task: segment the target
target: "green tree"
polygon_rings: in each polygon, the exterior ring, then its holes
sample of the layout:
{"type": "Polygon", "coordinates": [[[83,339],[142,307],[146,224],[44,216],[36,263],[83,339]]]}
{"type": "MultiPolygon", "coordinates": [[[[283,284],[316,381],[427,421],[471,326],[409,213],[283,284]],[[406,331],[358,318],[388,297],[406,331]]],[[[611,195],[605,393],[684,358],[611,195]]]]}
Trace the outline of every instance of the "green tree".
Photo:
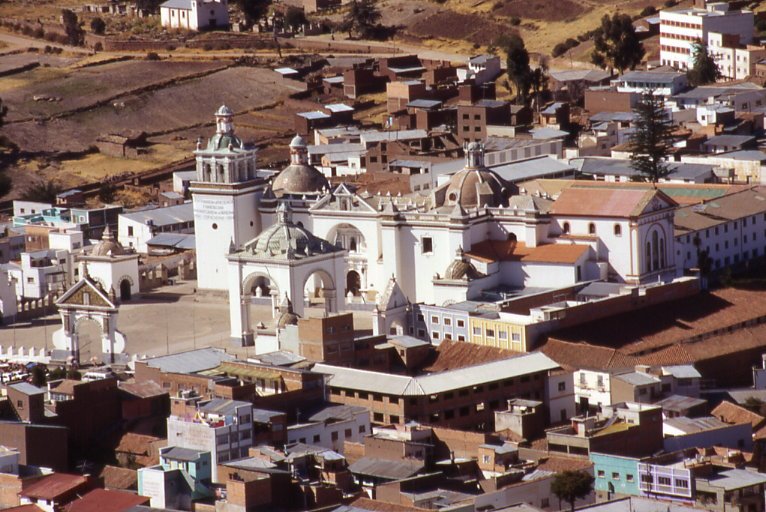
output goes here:
{"type": "Polygon", "coordinates": [[[543,60],[537,68],[532,71],[530,83],[531,83],[531,89],[535,99],[535,103],[539,113],[539,111],[541,104],[541,98],[548,89],[548,64],[547,60],[543,60]]]}
{"type": "Polygon", "coordinates": [[[621,73],[627,69],[632,69],[640,63],[645,53],[643,45],[636,34],[631,18],[625,14],[615,13],[611,18],[605,14],[601,21],[601,26],[596,29],[594,35],[594,48],[591,59],[594,64],[604,69],[608,68],[612,74],[615,68],[621,73]]]}
{"type": "Polygon", "coordinates": [[[551,491],[561,500],[569,503],[571,512],[574,512],[576,500],[586,497],[592,490],[594,480],[593,476],[583,471],[566,470],[562,472],[555,474],[551,485],[551,491]]]}
{"type": "Polygon", "coordinates": [[[298,7],[290,6],[287,10],[285,17],[285,24],[293,29],[297,29],[308,22],[303,9],[298,7]]]}
{"type": "Polygon", "coordinates": [[[514,85],[517,103],[526,103],[528,99],[530,90],[533,82],[533,73],[530,66],[530,58],[523,39],[516,33],[502,39],[501,44],[507,56],[507,74],[509,79],[514,85]]]}
{"type": "Polygon", "coordinates": [[[688,70],[687,75],[690,85],[697,86],[713,83],[722,77],[720,69],[714,58],[709,52],[706,44],[698,40],[693,45],[693,66],[688,70]]]}
{"type": "Polygon", "coordinates": [[[62,21],[66,34],[68,44],[76,46],[82,44],[84,33],[80,25],[77,15],[72,11],[68,9],[62,9],[62,21]]]}
{"type": "Polygon", "coordinates": [[[355,0],[351,3],[349,11],[346,14],[341,25],[343,30],[345,30],[351,37],[354,32],[362,38],[368,37],[372,35],[376,26],[381,18],[381,14],[373,0],[355,0]]]}
{"type": "Polygon", "coordinates": [[[98,195],[101,202],[106,203],[111,203],[114,201],[116,189],[113,183],[103,182],[99,188],[98,195]]]}
{"type": "Polygon", "coordinates": [[[20,197],[24,200],[49,203],[54,204],[56,200],[56,196],[62,191],[60,185],[53,181],[45,180],[39,180],[29,185],[22,193],[20,197]]]}
{"type": "Polygon", "coordinates": [[[106,28],[106,24],[104,20],[100,17],[92,18],[90,25],[91,29],[95,34],[100,35],[104,35],[106,28]]]}
{"type": "Polygon", "coordinates": [[[32,368],[31,373],[31,382],[34,386],[41,387],[45,386],[47,381],[46,375],[46,371],[44,367],[40,365],[37,365],[32,368]]]}
{"type": "Polygon", "coordinates": [[[655,183],[669,175],[671,171],[666,160],[670,152],[672,133],[674,128],[670,114],[666,111],[663,97],[652,90],[643,93],[638,105],[634,108],[635,122],[635,129],[630,139],[631,163],[632,167],[643,175],[646,180],[655,183]]]}
{"type": "Polygon", "coordinates": [[[244,15],[248,24],[252,24],[256,22],[266,14],[271,3],[270,0],[234,0],[244,15]]]}

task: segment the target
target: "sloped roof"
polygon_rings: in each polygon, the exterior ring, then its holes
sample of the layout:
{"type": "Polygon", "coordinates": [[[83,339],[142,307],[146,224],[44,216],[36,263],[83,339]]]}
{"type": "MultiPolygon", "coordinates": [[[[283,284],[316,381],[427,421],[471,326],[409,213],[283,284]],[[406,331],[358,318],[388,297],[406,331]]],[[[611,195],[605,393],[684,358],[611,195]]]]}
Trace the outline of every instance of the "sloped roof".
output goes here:
{"type": "Polygon", "coordinates": [[[74,491],[87,484],[88,480],[85,476],[62,473],[54,473],[46,476],[25,488],[20,494],[23,497],[33,498],[50,501],[55,501],[66,494],[74,491]]]}
{"type": "Polygon", "coordinates": [[[711,415],[727,423],[731,424],[750,423],[755,431],[759,429],[766,423],[766,418],[731,402],[723,401],[711,411],[711,415]]]}
{"type": "Polygon", "coordinates": [[[590,250],[590,246],[583,244],[546,244],[531,248],[527,247],[525,243],[513,241],[486,240],[473,245],[466,255],[470,258],[474,258],[485,261],[522,261],[532,263],[575,263],[586,253],[590,250]]]}
{"type": "Polygon", "coordinates": [[[368,457],[363,457],[349,466],[348,470],[352,473],[373,476],[389,480],[398,480],[410,477],[416,474],[424,468],[424,464],[422,461],[406,460],[387,460],[368,457]]]}
{"type": "Polygon", "coordinates": [[[658,190],[654,189],[643,190],[616,188],[593,189],[575,188],[568,188],[563,190],[551,208],[551,213],[555,215],[570,216],[584,216],[629,218],[639,216],[655,198],[662,200],[667,203],[666,208],[677,205],[674,201],[658,190]]]}
{"type": "Polygon", "coordinates": [[[148,505],[150,498],[128,492],[115,490],[95,489],[81,498],[70,503],[66,508],[66,512],[122,512],[134,506],[141,505],[148,505]]]}

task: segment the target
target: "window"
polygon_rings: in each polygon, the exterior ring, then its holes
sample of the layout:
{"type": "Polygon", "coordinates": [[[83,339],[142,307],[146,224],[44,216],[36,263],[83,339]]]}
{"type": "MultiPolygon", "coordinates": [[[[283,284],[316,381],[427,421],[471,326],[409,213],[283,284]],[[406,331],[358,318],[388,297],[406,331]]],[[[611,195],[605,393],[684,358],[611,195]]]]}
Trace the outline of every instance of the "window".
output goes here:
{"type": "Polygon", "coordinates": [[[626,481],[629,482],[633,482],[634,480],[634,475],[630,474],[626,474],[626,481]]]}
{"type": "Polygon", "coordinates": [[[620,476],[618,472],[612,472],[612,479],[615,480],[620,480],[620,476]]]}
{"type": "Polygon", "coordinates": [[[615,224],[614,227],[614,234],[616,237],[620,237],[622,234],[621,224],[615,224]]]}
{"type": "Polygon", "coordinates": [[[465,325],[464,320],[457,320],[457,326],[460,327],[464,327],[465,325]]]}
{"type": "Polygon", "coordinates": [[[598,470],[597,473],[598,478],[604,478],[605,476],[605,471],[603,470],[598,470]]]}
{"type": "Polygon", "coordinates": [[[688,480],[678,479],[676,479],[675,482],[675,486],[681,488],[687,489],[689,484],[688,480]]]}
{"type": "Polygon", "coordinates": [[[451,319],[446,317],[443,320],[443,324],[446,326],[451,326],[451,319]]]}
{"type": "Polygon", "coordinates": [[[507,331],[499,331],[498,334],[498,339],[502,340],[506,340],[508,339],[508,335],[507,331]]]}
{"type": "Polygon", "coordinates": [[[564,234],[568,234],[570,231],[570,225],[568,222],[564,222],[562,227],[562,231],[564,234]]]}
{"type": "Polygon", "coordinates": [[[439,324],[439,317],[437,316],[431,316],[431,322],[435,324],[439,324]]]}
{"type": "Polygon", "coordinates": [[[424,254],[428,254],[433,252],[433,241],[431,237],[422,237],[421,241],[422,247],[422,253],[424,254]]]}
{"type": "Polygon", "coordinates": [[[564,382],[559,382],[558,385],[558,391],[565,391],[566,389],[566,383],[564,382]]]}
{"type": "Polygon", "coordinates": [[[383,400],[383,398],[381,394],[379,394],[375,393],[374,395],[373,393],[373,400],[376,401],[382,402],[383,400]]]}
{"type": "Polygon", "coordinates": [[[352,435],[352,429],[349,428],[344,430],[344,438],[350,438],[352,435]]]}
{"type": "Polygon", "coordinates": [[[479,336],[482,334],[482,328],[480,327],[473,327],[473,329],[472,331],[474,335],[479,336]]]}
{"type": "Polygon", "coordinates": [[[440,337],[440,333],[437,331],[432,331],[432,338],[438,340],[440,337]]]}
{"type": "Polygon", "coordinates": [[[337,431],[331,433],[331,440],[333,441],[337,441],[339,436],[337,431]]]}
{"type": "Polygon", "coordinates": [[[315,443],[319,443],[320,441],[320,436],[321,435],[317,434],[313,436],[313,438],[312,442],[315,443]]]}
{"type": "Polygon", "coordinates": [[[360,433],[364,433],[366,432],[366,428],[365,425],[360,425],[358,428],[358,432],[360,433]]]}
{"type": "Polygon", "coordinates": [[[128,236],[133,236],[133,226],[128,226],[127,233],[128,231],[128,236]]]}
{"type": "Polygon", "coordinates": [[[596,227],[595,223],[589,223],[588,228],[588,234],[593,235],[597,234],[596,233],[596,227]]]}
{"type": "Polygon", "coordinates": [[[665,477],[659,476],[658,478],[657,476],[657,481],[658,485],[669,486],[671,485],[671,480],[669,477],[665,477]]]}
{"type": "Polygon", "coordinates": [[[487,329],[486,332],[486,336],[494,338],[495,334],[495,333],[494,329],[487,329]]]}
{"type": "Polygon", "coordinates": [[[516,342],[520,342],[521,341],[521,337],[520,333],[512,333],[512,341],[516,342]]]}
{"type": "Polygon", "coordinates": [[[383,422],[383,414],[381,413],[376,413],[373,413],[373,421],[381,423],[383,422]]]}
{"type": "Polygon", "coordinates": [[[389,423],[396,424],[400,423],[400,419],[398,415],[390,415],[389,419],[389,423]]]}

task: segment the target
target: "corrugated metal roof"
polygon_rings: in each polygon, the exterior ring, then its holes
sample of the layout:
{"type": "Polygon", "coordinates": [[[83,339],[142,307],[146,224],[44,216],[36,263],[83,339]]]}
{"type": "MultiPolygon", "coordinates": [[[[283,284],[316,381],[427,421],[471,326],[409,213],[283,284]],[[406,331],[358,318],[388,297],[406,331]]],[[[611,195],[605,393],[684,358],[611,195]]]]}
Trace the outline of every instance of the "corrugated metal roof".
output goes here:
{"type": "Polygon", "coordinates": [[[193,204],[190,202],[163,208],[148,209],[130,213],[126,213],[120,214],[119,218],[139,222],[144,224],[150,221],[156,226],[170,225],[185,222],[192,222],[194,219],[193,204]]]}
{"type": "Polygon", "coordinates": [[[558,364],[540,352],[536,352],[516,357],[423,376],[412,377],[320,364],[314,366],[313,371],[330,375],[330,386],[394,395],[403,395],[407,396],[436,394],[450,390],[468,387],[528,374],[559,368],[558,364]]]}
{"type": "Polygon", "coordinates": [[[378,477],[389,480],[398,480],[410,477],[418,473],[424,467],[422,462],[416,461],[398,461],[378,459],[369,457],[363,457],[349,466],[348,470],[352,473],[378,477]]]}
{"type": "Polygon", "coordinates": [[[165,8],[180,9],[191,10],[191,0],[169,0],[160,5],[161,8],[165,8]]]}
{"type": "Polygon", "coordinates": [[[217,398],[211,400],[198,408],[199,410],[206,413],[210,413],[220,415],[231,415],[236,414],[236,409],[240,407],[252,405],[251,403],[237,400],[223,399],[217,398]]]}
{"type": "Polygon", "coordinates": [[[224,361],[233,361],[235,357],[226,353],[221,349],[209,347],[149,359],[145,361],[150,367],[157,368],[164,372],[175,373],[194,373],[218,367],[224,361]]]}
{"type": "Polygon", "coordinates": [[[21,382],[7,386],[19,392],[29,396],[44,394],[45,392],[44,390],[33,385],[25,382],[21,382]]]}
{"type": "Polygon", "coordinates": [[[175,233],[160,233],[147,241],[147,245],[152,246],[157,246],[181,249],[196,249],[195,234],[175,233]]]}
{"type": "Polygon", "coordinates": [[[200,457],[203,452],[204,451],[174,446],[168,450],[162,453],[162,457],[166,459],[176,460],[183,461],[194,461],[200,458],[200,457]]]}

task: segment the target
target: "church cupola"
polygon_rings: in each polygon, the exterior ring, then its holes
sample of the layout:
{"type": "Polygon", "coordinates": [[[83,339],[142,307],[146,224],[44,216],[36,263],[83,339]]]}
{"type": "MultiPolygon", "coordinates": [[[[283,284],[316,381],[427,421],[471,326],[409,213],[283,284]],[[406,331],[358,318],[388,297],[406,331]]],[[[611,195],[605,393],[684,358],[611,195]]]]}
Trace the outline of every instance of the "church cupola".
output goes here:
{"type": "Polygon", "coordinates": [[[209,183],[234,183],[246,181],[256,177],[256,149],[245,145],[241,139],[235,134],[233,119],[234,113],[229,107],[223,105],[214,113],[216,128],[216,133],[208,140],[207,145],[198,140],[195,153],[197,161],[197,181],[209,183]]]}
{"type": "Polygon", "coordinates": [[[467,147],[465,151],[466,159],[466,169],[480,169],[484,168],[484,148],[483,144],[476,142],[471,142],[467,147]]]}
{"type": "Polygon", "coordinates": [[[309,160],[308,155],[308,147],[306,141],[300,135],[296,135],[292,140],[289,146],[290,150],[291,165],[308,165],[309,160]]]}

